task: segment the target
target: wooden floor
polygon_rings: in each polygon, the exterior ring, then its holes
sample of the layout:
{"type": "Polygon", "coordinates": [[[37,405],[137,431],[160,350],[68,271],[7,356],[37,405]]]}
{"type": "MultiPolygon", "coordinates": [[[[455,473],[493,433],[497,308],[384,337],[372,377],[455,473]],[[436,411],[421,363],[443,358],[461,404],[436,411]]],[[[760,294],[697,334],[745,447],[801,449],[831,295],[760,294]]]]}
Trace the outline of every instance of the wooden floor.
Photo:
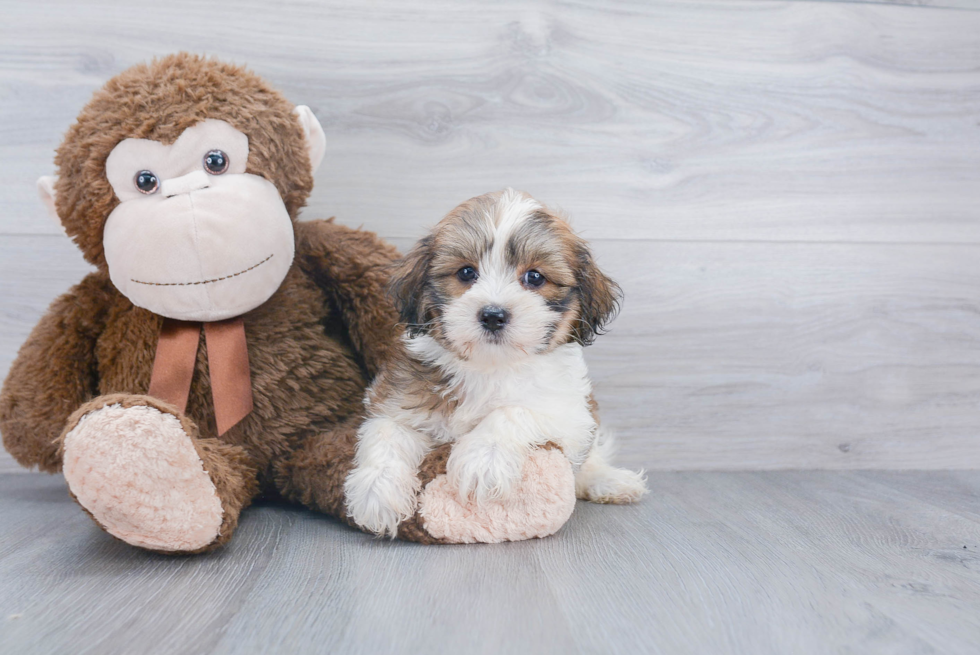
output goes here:
{"type": "Polygon", "coordinates": [[[570,522],[553,538],[504,545],[436,547],[376,540],[315,514],[291,507],[261,506],[247,510],[235,539],[223,552],[207,557],[172,558],[136,550],[108,537],[69,499],[61,477],[0,474],[0,653],[41,653],[184,653],[535,653],[711,654],[924,653],[976,655],[980,638],[980,472],[688,472],[651,475],[652,496],[636,506],[610,507],[580,503],[570,522]]]}

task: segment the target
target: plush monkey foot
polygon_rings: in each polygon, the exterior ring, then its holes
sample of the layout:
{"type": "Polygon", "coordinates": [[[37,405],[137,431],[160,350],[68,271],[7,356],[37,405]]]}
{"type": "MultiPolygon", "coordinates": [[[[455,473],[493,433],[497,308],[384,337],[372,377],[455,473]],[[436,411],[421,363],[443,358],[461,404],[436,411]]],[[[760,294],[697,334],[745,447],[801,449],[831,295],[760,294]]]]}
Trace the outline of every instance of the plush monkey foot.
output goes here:
{"type": "Polygon", "coordinates": [[[423,464],[420,474],[424,488],[419,497],[419,509],[414,517],[400,526],[399,538],[426,543],[494,543],[544,537],[555,533],[571,516],[576,500],[574,475],[570,464],[560,449],[549,445],[531,452],[523,470],[522,480],[507,499],[479,504],[474,500],[462,504],[456,489],[450,484],[445,472],[449,451],[448,445],[432,452],[423,464]]]}
{"type": "Polygon", "coordinates": [[[78,501],[107,532],[132,545],[166,552],[189,552],[201,550],[218,539],[223,520],[222,503],[189,434],[180,418],[149,398],[134,396],[121,396],[117,398],[98,399],[74,416],[63,439],[63,471],[71,492],[78,501]]]}

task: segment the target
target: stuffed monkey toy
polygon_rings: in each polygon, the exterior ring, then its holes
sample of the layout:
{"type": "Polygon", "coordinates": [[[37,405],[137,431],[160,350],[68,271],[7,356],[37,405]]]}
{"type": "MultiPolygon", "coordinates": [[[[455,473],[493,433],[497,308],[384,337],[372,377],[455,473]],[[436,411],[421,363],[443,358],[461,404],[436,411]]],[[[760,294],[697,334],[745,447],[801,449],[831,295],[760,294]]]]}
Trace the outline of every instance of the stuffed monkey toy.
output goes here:
{"type": "MultiPolygon", "coordinates": [[[[64,473],[70,493],[103,530],[134,546],[175,554],[210,551],[231,539],[241,511],[259,495],[281,497],[346,520],[342,485],[352,467],[365,387],[400,341],[397,316],[385,294],[389,266],[398,253],[371,233],[346,228],[329,221],[297,222],[297,215],[312,190],[314,171],[325,153],[325,134],[309,108],[295,107],[259,77],[245,69],[182,53],[131,68],[109,81],[84,108],[57,151],[58,178],[41,178],[39,192],[95,271],[54,302],[21,349],[0,392],[0,430],[5,448],[24,466],[64,473]]],[[[521,489],[506,502],[479,508],[460,505],[444,477],[447,449],[432,452],[419,473],[423,486],[416,516],[404,523],[398,537],[427,543],[519,539],[553,534],[567,519],[575,502],[571,468],[558,452],[542,450],[531,456],[521,489]]]]}

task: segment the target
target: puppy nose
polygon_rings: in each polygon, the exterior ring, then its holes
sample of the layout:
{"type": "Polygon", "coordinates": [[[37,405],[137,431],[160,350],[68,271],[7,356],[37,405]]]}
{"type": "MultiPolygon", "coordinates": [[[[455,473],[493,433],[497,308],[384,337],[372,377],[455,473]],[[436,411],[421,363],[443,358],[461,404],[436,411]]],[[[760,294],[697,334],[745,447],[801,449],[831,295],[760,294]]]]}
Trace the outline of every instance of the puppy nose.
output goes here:
{"type": "Polygon", "coordinates": [[[480,313],[480,321],[486,331],[495,332],[503,328],[507,323],[509,316],[508,312],[501,308],[493,306],[487,306],[482,309],[480,313]]]}

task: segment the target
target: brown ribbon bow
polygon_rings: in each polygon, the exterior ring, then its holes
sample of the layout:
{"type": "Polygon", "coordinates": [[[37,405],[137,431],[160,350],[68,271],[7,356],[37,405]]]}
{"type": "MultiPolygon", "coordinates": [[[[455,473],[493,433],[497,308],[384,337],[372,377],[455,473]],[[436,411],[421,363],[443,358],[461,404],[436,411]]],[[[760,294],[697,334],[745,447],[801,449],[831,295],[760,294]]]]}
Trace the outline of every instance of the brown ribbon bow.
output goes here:
{"type": "MultiPolygon", "coordinates": [[[[252,411],[253,403],[247,346],[242,316],[221,321],[203,323],[215,416],[219,435],[224,434],[252,411]]],[[[202,323],[165,318],[160,332],[148,394],[176,406],[183,412],[186,408],[197,355],[202,323]]]]}

